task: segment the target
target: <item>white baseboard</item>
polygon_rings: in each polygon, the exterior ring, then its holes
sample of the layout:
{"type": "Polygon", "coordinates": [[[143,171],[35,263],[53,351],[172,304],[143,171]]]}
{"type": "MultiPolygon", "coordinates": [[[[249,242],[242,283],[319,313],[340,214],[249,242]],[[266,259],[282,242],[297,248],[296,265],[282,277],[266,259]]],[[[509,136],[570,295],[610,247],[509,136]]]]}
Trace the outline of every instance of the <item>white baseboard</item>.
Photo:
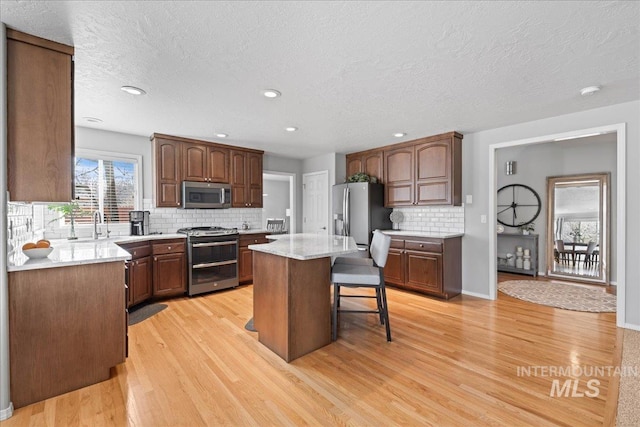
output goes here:
{"type": "Polygon", "coordinates": [[[640,331],[640,325],[631,324],[629,323],[625,323],[623,327],[626,329],[637,330],[635,331],[640,331]]]}
{"type": "Polygon", "coordinates": [[[461,293],[464,295],[466,295],[480,298],[485,299],[492,300],[488,294],[484,294],[478,293],[462,290],[461,293]]]}
{"type": "Polygon", "coordinates": [[[13,412],[13,405],[11,401],[9,404],[9,407],[0,410],[0,421],[6,420],[10,418],[12,416],[13,412]]]}

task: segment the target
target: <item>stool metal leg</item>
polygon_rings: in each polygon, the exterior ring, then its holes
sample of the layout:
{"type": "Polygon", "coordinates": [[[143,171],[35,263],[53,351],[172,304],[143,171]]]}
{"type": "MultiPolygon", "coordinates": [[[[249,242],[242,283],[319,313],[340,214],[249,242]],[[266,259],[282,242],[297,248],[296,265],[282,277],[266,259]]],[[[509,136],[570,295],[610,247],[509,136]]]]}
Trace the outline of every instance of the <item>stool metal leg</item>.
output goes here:
{"type": "Polygon", "coordinates": [[[332,313],[332,341],[336,341],[337,337],[338,319],[338,313],[340,286],[334,282],[334,289],[332,313]]]}

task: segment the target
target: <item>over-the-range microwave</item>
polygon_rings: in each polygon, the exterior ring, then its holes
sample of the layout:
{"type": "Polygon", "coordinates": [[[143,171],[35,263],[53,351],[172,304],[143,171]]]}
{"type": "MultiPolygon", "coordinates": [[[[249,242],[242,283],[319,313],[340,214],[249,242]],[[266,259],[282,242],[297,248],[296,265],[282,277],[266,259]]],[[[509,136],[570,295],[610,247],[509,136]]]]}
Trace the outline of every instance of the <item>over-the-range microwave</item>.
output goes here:
{"type": "Polygon", "coordinates": [[[231,187],[229,184],[185,181],[184,181],[182,182],[182,207],[186,209],[208,209],[231,208],[231,187]]]}

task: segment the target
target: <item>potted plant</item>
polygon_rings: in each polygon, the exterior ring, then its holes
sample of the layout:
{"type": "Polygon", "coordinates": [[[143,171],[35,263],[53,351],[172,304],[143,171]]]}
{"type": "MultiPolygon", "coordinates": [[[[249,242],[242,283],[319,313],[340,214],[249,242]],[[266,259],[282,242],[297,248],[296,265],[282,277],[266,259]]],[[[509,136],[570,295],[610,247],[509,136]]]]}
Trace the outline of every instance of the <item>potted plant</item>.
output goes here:
{"type": "Polygon", "coordinates": [[[535,230],[535,223],[531,222],[530,223],[524,224],[519,225],[519,229],[523,235],[528,235],[535,230]]]}
{"type": "Polygon", "coordinates": [[[68,240],[76,240],[77,238],[75,231],[75,215],[83,212],[76,200],[68,203],[60,205],[49,205],[48,208],[49,209],[63,214],[59,217],[51,220],[49,223],[60,220],[61,218],[68,217],[70,221],[70,232],[68,240]]]}
{"type": "Polygon", "coordinates": [[[576,225],[572,227],[572,231],[568,234],[573,237],[573,242],[578,243],[582,243],[583,239],[582,233],[579,225],[576,225]]]}

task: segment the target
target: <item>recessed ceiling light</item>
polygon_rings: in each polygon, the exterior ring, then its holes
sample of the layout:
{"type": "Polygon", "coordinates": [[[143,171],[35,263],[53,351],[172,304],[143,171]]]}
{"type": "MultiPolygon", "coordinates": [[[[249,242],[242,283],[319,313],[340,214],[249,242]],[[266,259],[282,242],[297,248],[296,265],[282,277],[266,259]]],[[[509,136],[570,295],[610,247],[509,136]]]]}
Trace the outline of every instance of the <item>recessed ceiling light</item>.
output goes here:
{"type": "Polygon", "coordinates": [[[276,98],[282,95],[281,94],[279,91],[272,89],[266,89],[268,90],[263,90],[262,93],[265,97],[270,98],[276,98]]]}
{"type": "Polygon", "coordinates": [[[285,130],[289,132],[294,132],[298,130],[298,128],[296,127],[286,127],[285,130]]]}
{"type": "Polygon", "coordinates": [[[228,137],[228,134],[222,133],[217,133],[216,136],[220,138],[224,138],[228,137]]]}
{"type": "Polygon", "coordinates": [[[398,132],[399,133],[394,133],[393,136],[397,138],[400,138],[406,136],[406,133],[398,132]]]}
{"type": "Polygon", "coordinates": [[[587,96],[592,95],[597,92],[601,90],[601,87],[599,86],[589,86],[591,87],[586,87],[581,89],[580,92],[582,96],[587,96]]]}
{"type": "Polygon", "coordinates": [[[98,118],[92,117],[84,117],[82,118],[88,122],[95,123],[99,123],[103,122],[103,120],[98,118]]]}
{"type": "Polygon", "coordinates": [[[136,87],[130,86],[122,86],[121,89],[122,90],[130,94],[135,95],[142,95],[147,94],[145,93],[147,92],[142,89],[136,87]]]}

